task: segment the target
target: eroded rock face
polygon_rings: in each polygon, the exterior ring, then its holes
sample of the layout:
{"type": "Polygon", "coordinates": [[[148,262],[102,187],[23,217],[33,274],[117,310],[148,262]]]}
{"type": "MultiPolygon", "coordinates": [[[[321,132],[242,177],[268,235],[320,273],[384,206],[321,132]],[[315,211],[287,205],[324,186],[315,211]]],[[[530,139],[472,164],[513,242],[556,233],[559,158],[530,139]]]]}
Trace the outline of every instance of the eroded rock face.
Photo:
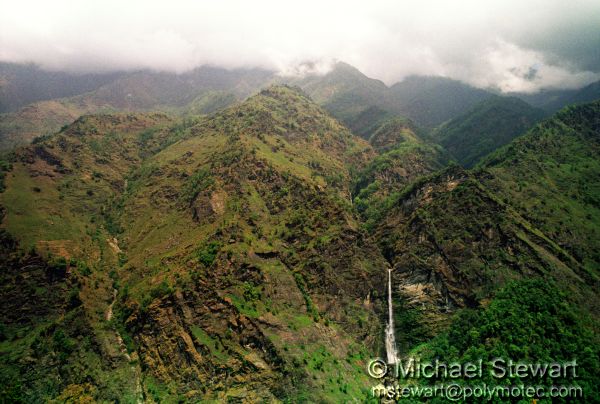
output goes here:
{"type": "Polygon", "coordinates": [[[41,257],[35,254],[19,256],[17,241],[0,229],[0,266],[2,270],[1,295],[3,299],[3,303],[0,309],[0,319],[3,324],[14,324],[31,325],[44,318],[58,316],[65,311],[68,306],[66,295],[70,286],[66,266],[51,266],[41,257]]]}
{"type": "Polygon", "coordinates": [[[531,226],[507,206],[493,196],[470,174],[459,168],[451,168],[430,180],[424,181],[397,202],[376,231],[376,237],[379,241],[384,254],[393,266],[397,292],[413,307],[420,308],[424,321],[432,331],[436,331],[450,320],[448,314],[460,308],[477,306],[496,288],[508,280],[543,274],[557,267],[576,279],[577,275],[570,270],[557,258],[562,256],[551,242],[533,231],[531,226]]]}
{"type": "MultiPolygon", "coordinates": [[[[129,193],[123,196],[121,218],[126,225],[118,243],[127,261],[118,271],[123,291],[115,308],[115,322],[124,324],[132,350],[137,352],[144,377],[170,389],[170,394],[188,396],[191,400],[238,398],[251,401],[292,398],[301,393],[317,401],[347,384],[347,396],[361,394],[368,381],[362,365],[366,349],[377,351],[380,329],[379,313],[387,263],[361,227],[349,203],[350,176],[348,164],[362,164],[373,151],[366,142],[356,138],[293,89],[272,89],[189,130],[195,135],[171,147],[146,170],[132,176],[129,193]],[[336,386],[329,386],[329,371],[337,375],[336,386]]],[[[146,394],[152,394],[145,382],[146,394]]]]}
{"type": "Polygon", "coordinates": [[[127,322],[128,327],[135,332],[139,355],[142,367],[159,380],[174,382],[192,392],[196,391],[199,397],[217,397],[220,389],[239,387],[251,391],[252,387],[262,385],[266,394],[263,399],[273,398],[277,384],[284,383],[284,362],[271,342],[264,334],[256,320],[239,313],[227,298],[219,297],[217,293],[203,289],[176,293],[169,297],[153,303],[143,312],[132,315],[127,322]]]}
{"type": "MultiPolygon", "coordinates": [[[[357,227],[352,217],[328,195],[291,177],[287,178],[255,158],[244,158],[227,170],[237,174],[231,179],[226,172],[219,173],[220,183],[199,194],[182,214],[199,225],[213,225],[230,212],[214,205],[220,204],[224,207],[226,198],[239,201],[242,215],[236,222],[219,228],[209,239],[230,251],[215,255],[213,264],[200,264],[195,259],[187,262],[186,272],[197,274],[184,290],[176,290],[142,308],[135,300],[125,297],[119,304],[128,332],[136,343],[141,365],[147,374],[167,385],[181,386],[183,392],[197,398],[221,398],[240,390],[259,400],[288,397],[297,388],[300,379],[315,383],[297,362],[305,353],[295,352],[328,341],[325,345],[337,362],[343,362],[353,352],[349,349],[354,339],[376,349],[379,337],[379,300],[370,298],[376,289],[382,297],[386,263],[375,245],[357,227]],[[284,230],[277,241],[250,247],[246,244],[249,235],[242,234],[245,229],[252,229],[252,237],[265,237],[262,229],[276,226],[284,230]],[[265,213],[252,215],[248,213],[255,209],[247,200],[248,183],[252,184],[264,204],[265,213]],[[196,222],[195,214],[201,206],[207,211],[203,222],[196,222]],[[333,235],[323,236],[332,224],[336,229],[333,235]],[[285,198],[280,197],[282,188],[286,190],[285,198]]],[[[170,261],[178,264],[185,257],[173,257],[170,261]]]]}

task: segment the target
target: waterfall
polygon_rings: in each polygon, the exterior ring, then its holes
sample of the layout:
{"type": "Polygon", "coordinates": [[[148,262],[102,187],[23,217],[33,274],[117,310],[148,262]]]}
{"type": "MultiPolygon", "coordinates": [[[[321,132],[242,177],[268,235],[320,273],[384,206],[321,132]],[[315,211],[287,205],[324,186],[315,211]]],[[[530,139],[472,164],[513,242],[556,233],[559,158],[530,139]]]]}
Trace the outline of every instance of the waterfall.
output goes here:
{"type": "Polygon", "coordinates": [[[392,299],[392,278],[391,276],[392,270],[390,267],[388,270],[388,322],[386,326],[385,334],[385,343],[386,347],[387,359],[388,364],[396,364],[397,360],[396,342],[394,332],[393,312],[392,299]]]}

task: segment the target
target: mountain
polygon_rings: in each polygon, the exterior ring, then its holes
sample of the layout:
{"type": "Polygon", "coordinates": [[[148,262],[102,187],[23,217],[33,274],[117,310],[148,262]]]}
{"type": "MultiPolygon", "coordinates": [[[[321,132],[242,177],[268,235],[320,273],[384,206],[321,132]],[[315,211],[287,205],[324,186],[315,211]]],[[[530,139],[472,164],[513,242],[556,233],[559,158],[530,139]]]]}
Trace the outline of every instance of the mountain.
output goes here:
{"type": "Polygon", "coordinates": [[[387,151],[397,146],[401,143],[408,142],[413,142],[417,143],[422,142],[420,131],[413,122],[408,119],[402,118],[393,118],[383,122],[380,126],[378,126],[369,139],[369,142],[379,153],[387,151]]]}
{"type": "Polygon", "coordinates": [[[568,97],[577,92],[577,90],[569,89],[543,89],[533,93],[526,93],[512,92],[505,94],[507,96],[516,97],[537,108],[546,110],[550,112],[554,112],[565,105],[561,103],[564,98],[568,97]],[[560,106],[553,108],[544,107],[552,104],[560,104],[560,106]]]}
{"type": "MultiPolygon", "coordinates": [[[[279,76],[271,71],[259,69],[226,69],[204,66],[182,74],[146,71],[100,75],[74,76],[67,73],[50,73],[33,67],[8,65],[19,73],[18,78],[4,79],[8,85],[2,86],[6,100],[22,99],[7,112],[0,114],[0,150],[8,150],[14,146],[30,142],[33,138],[54,132],[83,114],[125,111],[137,112],[158,111],[180,114],[205,114],[214,112],[242,100],[271,83],[287,84],[301,87],[311,98],[358,135],[367,140],[385,121],[396,118],[408,118],[417,126],[429,131],[443,123],[466,113],[481,101],[491,98],[493,94],[458,81],[440,77],[411,76],[389,87],[380,81],[368,77],[355,68],[343,62],[338,62],[325,74],[310,73],[299,76],[279,76]],[[10,89],[18,87],[23,92],[31,93],[30,98],[20,96],[10,89]],[[22,81],[29,76],[36,77],[29,88],[22,81]],[[30,101],[37,101],[26,105],[21,105],[30,101]]],[[[549,98],[545,96],[529,97],[535,105],[549,103],[549,98]]],[[[552,97],[554,102],[565,103],[570,100],[556,101],[567,94],[561,91],[552,97]]],[[[580,100],[587,100],[594,92],[593,87],[582,94],[580,100]]]]}
{"type": "Polygon", "coordinates": [[[506,144],[524,132],[545,116],[543,111],[532,107],[520,99],[512,97],[492,97],[476,105],[464,114],[451,120],[440,127],[430,136],[445,148],[465,167],[470,167],[476,164],[479,159],[506,144]]]}
{"type": "Polygon", "coordinates": [[[62,131],[16,152],[0,201],[6,212],[2,227],[16,239],[5,242],[11,260],[3,261],[3,296],[14,296],[14,305],[3,312],[2,379],[11,393],[33,401],[79,396],[111,401],[120,400],[274,400],[343,401],[367,396],[369,381],[363,370],[368,351],[379,346],[385,260],[360,227],[350,205],[350,170],[360,170],[375,153],[366,142],[356,137],[295,88],[271,87],[241,103],[200,120],[179,123],[162,114],[129,114],[84,116],[62,131]],[[14,319],[27,319],[32,306],[26,303],[33,292],[49,306],[29,323],[18,323],[14,319]],[[33,272],[26,285],[14,280],[26,270],[33,272]],[[39,366],[27,366],[33,359],[39,366]]]}
{"type": "Polygon", "coordinates": [[[507,281],[537,277],[548,277],[564,283],[562,288],[578,287],[587,298],[592,293],[584,282],[591,279],[568,253],[497,197],[491,190],[482,185],[473,174],[455,166],[411,184],[399,193],[391,195],[374,229],[384,254],[393,266],[395,278],[399,288],[397,298],[400,306],[416,312],[421,335],[413,335],[413,345],[438,331],[450,319],[446,314],[462,308],[477,307],[507,281]]]}
{"type": "Polygon", "coordinates": [[[59,98],[33,103],[13,112],[0,115],[0,150],[6,150],[16,145],[27,143],[35,137],[54,132],[83,114],[125,111],[160,111],[181,114],[202,114],[211,113],[244,99],[269,83],[274,82],[299,86],[316,102],[358,134],[367,137],[381,122],[394,115],[382,107],[386,86],[380,81],[369,78],[350,65],[339,62],[326,74],[310,74],[300,77],[276,77],[273,72],[257,69],[241,69],[229,70],[205,66],[183,74],[177,74],[145,71],[116,76],[114,80],[87,93],[67,98],[59,98]]]}
{"type": "Polygon", "coordinates": [[[579,106],[568,107],[532,128],[528,133],[484,159],[480,165],[484,183],[493,189],[513,206],[532,223],[551,238],[582,266],[592,273],[597,275],[600,268],[600,258],[596,247],[599,241],[598,227],[600,223],[600,167],[598,158],[600,150],[600,101],[579,106]]]}
{"type": "Polygon", "coordinates": [[[600,99],[600,80],[575,91],[565,93],[563,96],[545,104],[543,107],[550,111],[555,111],[567,105],[587,103],[600,99]]]}
{"type": "Polygon", "coordinates": [[[33,138],[58,131],[61,127],[72,122],[78,117],[84,114],[126,111],[134,112],[149,111],[160,111],[180,114],[184,113],[203,114],[213,112],[245,98],[269,82],[272,78],[273,72],[259,69],[238,69],[230,70],[205,66],[186,73],[180,74],[143,71],[116,77],[116,79],[90,92],[67,98],[61,98],[33,103],[13,112],[0,115],[0,150],[7,150],[14,146],[30,142],[33,138]]]}
{"type": "Polygon", "coordinates": [[[410,76],[388,88],[384,83],[367,77],[355,68],[343,62],[337,62],[331,71],[324,75],[312,74],[300,79],[285,81],[299,86],[330,113],[344,123],[355,133],[367,138],[385,121],[397,117],[405,117],[411,119],[417,125],[429,130],[440,124],[465,112],[479,102],[492,96],[490,92],[475,88],[467,84],[447,78],[423,76],[410,76]]]}
{"type": "Polygon", "coordinates": [[[390,87],[386,95],[386,105],[394,112],[411,119],[418,125],[427,129],[431,129],[450,119],[462,114],[480,102],[493,96],[490,92],[475,88],[459,81],[441,77],[419,76],[411,76],[390,87]]]}
{"type": "MultiPolygon", "coordinates": [[[[180,74],[146,71],[81,75],[64,72],[48,72],[32,65],[0,64],[0,105],[5,105],[0,110],[0,150],[7,150],[16,145],[26,144],[36,137],[54,132],[83,114],[125,111],[137,112],[158,111],[180,114],[202,114],[211,113],[242,100],[271,83],[289,84],[301,87],[311,98],[358,135],[367,140],[386,120],[403,117],[412,120],[415,125],[429,131],[445,122],[466,113],[477,104],[493,96],[491,92],[473,87],[459,81],[441,77],[411,76],[389,87],[380,81],[368,77],[355,68],[343,62],[337,62],[327,74],[309,73],[298,76],[278,76],[275,72],[261,69],[227,69],[205,66],[180,74]]],[[[553,112],[565,105],[591,101],[599,97],[596,83],[580,90],[554,90],[531,94],[510,94],[546,111],[553,112]]]]}
{"type": "Polygon", "coordinates": [[[366,138],[376,125],[392,115],[383,107],[384,101],[384,95],[388,87],[382,82],[368,77],[355,68],[343,62],[337,62],[330,71],[323,75],[315,74],[310,74],[298,79],[284,78],[285,82],[301,87],[313,100],[325,108],[328,112],[341,121],[355,133],[366,138]]]}
{"type": "Polygon", "coordinates": [[[530,94],[522,94],[516,93],[512,95],[522,99],[532,105],[550,112],[555,112],[564,107],[569,105],[587,103],[600,99],[600,81],[598,81],[578,89],[558,90],[542,90],[536,93],[530,94]]]}
{"type": "Polygon", "coordinates": [[[305,91],[318,103],[334,116],[343,122],[356,133],[364,137],[370,136],[378,126],[388,119],[395,117],[403,117],[410,118],[419,126],[430,129],[465,112],[479,102],[492,96],[490,92],[478,89],[464,83],[447,78],[423,76],[410,76],[388,88],[384,83],[367,77],[355,68],[343,62],[338,62],[331,71],[324,75],[311,75],[290,82],[301,87],[305,91]]]}
{"type": "Polygon", "coordinates": [[[440,146],[424,139],[417,128],[409,120],[396,118],[385,122],[375,132],[368,141],[380,153],[370,161],[363,170],[357,172],[353,193],[354,197],[354,206],[369,229],[380,218],[379,214],[390,200],[407,186],[420,178],[431,174],[447,166],[451,160],[447,152],[440,146]]]}
{"type": "Polygon", "coordinates": [[[107,86],[101,87],[86,97],[95,105],[107,104],[119,110],[136,111],[162,107],[176,108],[185,106],[200,96],[212,92],[230,92],[242,98],[246,97],[255,92],[271,80],[273,72],[260,69],[235,69],[229,70],[221,68],[207,66],[203,66],[189,72],[180,74],[161,72],[142,71],[127,77],[118,79],[107,86]]]}
{"type": "MultiPolygon", "coordinates": [[[[271,86],[231,106],[211,87],[212,103],[196,99],[198,108],[218,104],[217,112],[194,117],[154,112],[115,112],[81,116],[61,130],[15,150],[0,163],[0,295],[5,303],[0,311],[0,401],[201,402],[341,402],[370,400],[373,382],[364,371],[369,360],[385,353],[383,341],[388,312],[386,280],[390,271],[395,333],[401,357],[474,361],[502,356],[517,361],[569,361],[576,358],[582,369],[577,380],[558,380],[582,386],[587,401],[597,401],[599,358],[598,258],[600,105],[596,103],[566,108],[490,154],[471,171],[453,163],[447,151],[409,120],[390,116],[373,125],[367,141],[349,130],[298,87],[271,86]]],[[[160,98],[169,102],[185,98],[172,93],[160,98]]],[[[548,386],[557,380],[535,380],[548,386]]],[[[507,381],[484,380],[492,386],[507,381]]],[[[415,386],[431,382],[416,379],[415,386]]]]}
{"type": "Polygon", "coordinates": [[[14,111],[28,104],[40,101],[74,96],[95,90],[104,85],[108,84],[127,74],[120,72],[79,74],[59,71],[48,71],[31,64],[21,64],[0,62],[0,113],[14,111]]]}
{"type": "Polygon", "coordinates": [[[590,400],[598,398],[596,369],[600,368],[597,346],[600,280],[598,249],[598,203],[600,102],[565,109],[486,158],[478,169],[469,172],[456,165],[420,178],[392,193],[369,214],[370,230],[393,269],[396,336],[401,352],[423,358],[466,361],[481,358],[485,361],[503,355],[518,361],[543,355],[565,361],[574,358],[586,364],[578,384],[590,400]]]}

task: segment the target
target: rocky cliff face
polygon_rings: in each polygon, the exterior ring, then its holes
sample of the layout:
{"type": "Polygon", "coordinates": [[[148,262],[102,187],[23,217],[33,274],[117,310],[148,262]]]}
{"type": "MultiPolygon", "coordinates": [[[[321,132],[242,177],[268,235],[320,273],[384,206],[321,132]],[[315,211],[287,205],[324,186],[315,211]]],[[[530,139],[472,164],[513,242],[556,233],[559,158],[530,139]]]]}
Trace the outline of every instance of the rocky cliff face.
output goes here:
{"type": "Polygon", "coordinates": [[[454,167],[416,183],[397,198],[375,231],[383,252],[394,268],[399,304],[418,311],[421,325],[425,325],[424,335],[437,334],[452,318],[447,315],[465,307],[475,308],[485,304],[497,288],[512,280],[541,277],[557,280],[565,286],[570,285],[580,293],[587,289],[586,283],[594,282],[571,256],[483,186],[474,176],[458,167],[454,167]]]}

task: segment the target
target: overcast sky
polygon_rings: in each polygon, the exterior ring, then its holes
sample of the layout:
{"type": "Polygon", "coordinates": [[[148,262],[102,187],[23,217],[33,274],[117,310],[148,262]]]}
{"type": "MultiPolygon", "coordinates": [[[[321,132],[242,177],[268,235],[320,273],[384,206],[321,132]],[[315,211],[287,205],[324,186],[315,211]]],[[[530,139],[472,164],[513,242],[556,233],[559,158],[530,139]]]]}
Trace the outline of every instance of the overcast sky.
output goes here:
{"type": "Polygon", "coordinates": [[[495,87],[505,91],[534,91],[543,87],[574,88],[600,79],[600,0],[459,0],[329,1],[325,0],[279,1],[242,0],[191,1],[101,1],[67,0],[52,1],[0,0],[0,61],[34,62],[51,69],[100,70],[148,68],[181,72],[203,64],[211,64],[226,67],[258,66],[288,72],[302,61],[319,61],[323,67],[333,60],[346,61],[370,76],[391,84],[411,74],[442,75],[462,80],[480,87],[495,87]]]}

